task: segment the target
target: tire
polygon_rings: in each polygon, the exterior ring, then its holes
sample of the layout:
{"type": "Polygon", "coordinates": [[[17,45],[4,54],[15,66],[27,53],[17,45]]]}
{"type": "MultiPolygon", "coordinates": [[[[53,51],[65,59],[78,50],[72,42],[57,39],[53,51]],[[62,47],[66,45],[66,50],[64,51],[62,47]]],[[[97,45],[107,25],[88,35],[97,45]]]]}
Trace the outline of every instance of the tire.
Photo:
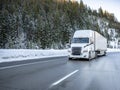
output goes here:
{"type": "Polygon", "coordinates": [[[73,59],[69,57],[69,60],[71,60],[73,59]]]}
{"type": "Polygon", "coordinates": [[[91,52],[89,50],[89,57],[88,59],[90,62],[91,58],[91,52]]]}

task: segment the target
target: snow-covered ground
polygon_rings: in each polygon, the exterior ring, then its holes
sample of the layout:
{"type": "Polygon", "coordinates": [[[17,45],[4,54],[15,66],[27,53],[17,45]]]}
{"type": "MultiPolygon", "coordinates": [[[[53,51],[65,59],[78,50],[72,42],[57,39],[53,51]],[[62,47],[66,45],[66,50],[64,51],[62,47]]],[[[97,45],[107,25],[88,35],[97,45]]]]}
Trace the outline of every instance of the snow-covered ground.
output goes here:
{"type": "Polygon", "coordinates": [[[33,49],[35,50],[31,49],[0,49],[0,64],[2,62],[6,62],[17,61],[26,60],[38,58],[54,57],[59,56],[67,56],[68,54],[67,50],[66,49],[64,50],[56,50],[52,49],[48,50],[37,50],[33,49]]]}
{"type": "Polygon", "coordinates": [[[115,49],[111,48],[107,48],[107,52],[120,52],[120,49],[119,49],[113,48],[115,49]]]}
{"type": "MultiPolygon", "coordinates": [[[[0,63],[3,62],[8,62],[17,61],[26,60],[38,58],[45,58],[50,57],[63,56],[67,56],[68,54],[68,50],[67,49],[61,50],[56,50],[52,49],[48,50],[37,50],[33,49],[35,50],[31,49],[0,49],[0,63]]],[[[108,52],[120,52],[120,49],[112,49],[108,48],[107,51],[108,52]]]]}

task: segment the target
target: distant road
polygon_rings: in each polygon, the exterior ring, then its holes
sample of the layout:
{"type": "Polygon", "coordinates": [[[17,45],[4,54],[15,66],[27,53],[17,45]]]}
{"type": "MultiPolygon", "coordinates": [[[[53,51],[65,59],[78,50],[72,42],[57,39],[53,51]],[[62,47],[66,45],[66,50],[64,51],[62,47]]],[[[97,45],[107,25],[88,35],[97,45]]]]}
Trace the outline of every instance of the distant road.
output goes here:
{"type": "Polygon", "coordinates": [[[0,72],[0,90],[120,90],[120,53],[118,52],[114,52],[116,53],[110,52],[112,53],[108,53],[107,56],[101,57],[98,58],[90,61],[78,60],[73,60],[69,61],[66,63],[62,62],[67,60],[67,57],[61,58],[50,60],[48,60],[55,64],[53,65],[46,65],[46,67],[44,67],[40,68],[40,64],[24,66],[22,67],[14,67],[10,69],[5,68],[9,71],[4,71],[5,69],[1,69],[0,72]],[[60,63],[61,61],[62,63],[60,64],[52,62],[54,60],[60,63]]]}

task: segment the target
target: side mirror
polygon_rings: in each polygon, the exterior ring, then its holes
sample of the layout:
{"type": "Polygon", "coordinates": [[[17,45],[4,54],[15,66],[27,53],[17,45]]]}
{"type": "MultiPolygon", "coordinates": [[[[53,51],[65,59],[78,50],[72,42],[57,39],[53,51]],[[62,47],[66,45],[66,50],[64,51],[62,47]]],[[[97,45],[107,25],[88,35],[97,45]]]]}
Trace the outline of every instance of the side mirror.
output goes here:
{"type": "Polygon", "coordinates": [[[93,44],[93,42],[90,43],[93,44]]]}
{"type": "Polygon", "coordinates": [[[66,46],[66,48],[70,48],[70,43],[67,43],[66,46]]]}

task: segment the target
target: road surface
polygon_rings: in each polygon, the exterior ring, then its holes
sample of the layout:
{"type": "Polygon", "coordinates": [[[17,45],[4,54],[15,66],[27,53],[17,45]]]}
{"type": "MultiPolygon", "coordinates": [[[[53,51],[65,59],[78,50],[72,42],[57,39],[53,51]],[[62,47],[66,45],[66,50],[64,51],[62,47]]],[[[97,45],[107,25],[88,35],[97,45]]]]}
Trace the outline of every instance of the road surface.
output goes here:
{"type": "MultiPolygon", "coordinates": [[[[17,74],[4,78],[0,77],[0,90],[120,90],[120,53],[118,52],[111,53],[113,52],[109,53],[108,52],[107,56],[101,57],[98,58],[90,61],[79,60],[75,60],[69,61],[67,63],[55,65],[41,69],[38,68],[34,70],[32,69],[31,71],[29,70],[25,72],[17,74]]],[[[22,71],[18,69],[17,69],[20,73],[22,71]]],[[[8,71],[10,72],[6,74],[12,73],[14,72],[8,71]]]]}

